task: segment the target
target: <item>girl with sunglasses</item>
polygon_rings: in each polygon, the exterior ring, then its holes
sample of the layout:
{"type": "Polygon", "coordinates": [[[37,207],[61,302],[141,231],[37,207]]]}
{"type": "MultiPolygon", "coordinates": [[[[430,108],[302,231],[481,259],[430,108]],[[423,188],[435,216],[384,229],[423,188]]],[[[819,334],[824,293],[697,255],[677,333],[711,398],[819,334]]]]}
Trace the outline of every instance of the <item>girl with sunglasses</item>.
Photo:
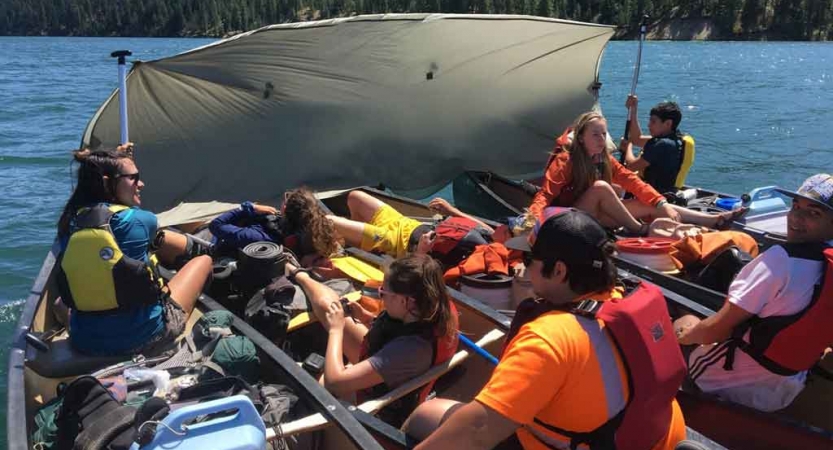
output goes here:
{"type": "Polygon", "coordinates": [[[70,308],[69,329],[71,343],[80,352],[97,355],[158,354],[171,348],[175,338],[183,332],[186,322],[211,271],[212,259],[207,255],[192,257],[167,284],[159,276],[156,266],[157,257],[170,265],[188,253],[189,243],[185,235],[174,233],[157,233],[157,219],[153,213],[141,209],[141,192],[145,185],[132,158],[132,143],[112,149],[91,151],[87,149],[73,152],[74,160],[78,163],[77,182],[58,222],[58,237],[61,249],[58,261],[58,283],[62,301],[70,308]]]}
{"type": "MultiPolygon", "coordinates": [[[[452,357],[457,347],[457,313],[446,292],[440,264],[428,256],[415,254],[395,261],[390,265],[379,293],[384,305],[384,311],[369,324],[361,323],[345,317],[344,306],[334,291],[310,277],[306,270],[287,264],[287,276],[302,287],[310,300],[314,314],[328,332],[324,371],[324,384],[331,392],[343,398],[350,398],[355,394],[358,403],[378,397],[452,357]],[[350,364],[345,366],[345,357],[350,364]]],[[[380,415],[387,422],[398,426],[428,394],[433,386],[429,385],[385,408],[380,415]]],[[[351,311],[362,312],[358,305],[348,304],[351,311]]]]}

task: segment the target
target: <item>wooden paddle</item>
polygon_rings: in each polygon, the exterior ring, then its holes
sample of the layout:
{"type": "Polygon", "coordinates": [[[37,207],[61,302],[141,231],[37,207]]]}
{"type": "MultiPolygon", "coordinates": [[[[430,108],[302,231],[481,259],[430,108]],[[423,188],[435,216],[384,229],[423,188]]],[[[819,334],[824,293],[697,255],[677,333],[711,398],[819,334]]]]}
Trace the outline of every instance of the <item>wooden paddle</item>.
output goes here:
{"type": "MultiPolygon", "coordinates": [[[[468,350],[460,350],[450,360],[438,365],[434,366],[420,376],[414,378],[376,399],[370,400],[358,406],[358,409],[370,414],[375,414],[384,407],[402,397],[418,389],[433,380],[448,372],[465,361],[470,354],[468,350]]],[[[266,435],[267,442],[280,438],[322,429],[330,425],[329,421],[320,412],[309,416],[280,426],[278,432],[273,428],[268,428],[266,435]]],[[[498,341],[504,337],[504,332],[494,328],[475,343],[480,347],[484,347],[498,341]]]]}

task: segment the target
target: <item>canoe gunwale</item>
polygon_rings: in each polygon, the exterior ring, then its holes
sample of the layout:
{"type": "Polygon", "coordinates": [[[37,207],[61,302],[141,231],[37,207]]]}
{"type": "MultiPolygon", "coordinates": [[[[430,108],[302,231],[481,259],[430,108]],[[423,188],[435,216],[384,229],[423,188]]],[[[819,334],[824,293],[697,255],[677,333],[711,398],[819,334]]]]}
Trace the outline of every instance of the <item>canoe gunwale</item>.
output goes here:
{"type": "Polygon", "coordinates": [[[27,346],[25,335],[29,331],[50,275],[54,267],[59,249],[57,238],[53,243],[44,261],[26,300],[13,335],[9,356],[7,380],[7,424],[6,429],[8,450],[29,449],[26,407],[25,372],[25,365],[27,346]]]}

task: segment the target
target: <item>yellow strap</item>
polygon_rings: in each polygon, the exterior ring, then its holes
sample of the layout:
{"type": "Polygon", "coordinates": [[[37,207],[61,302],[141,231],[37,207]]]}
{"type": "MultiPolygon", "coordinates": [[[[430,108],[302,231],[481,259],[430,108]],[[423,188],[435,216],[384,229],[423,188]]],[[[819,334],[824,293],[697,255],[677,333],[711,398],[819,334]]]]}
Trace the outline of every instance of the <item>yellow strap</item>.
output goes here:
{"type": "Polygon", "coordinates": [[[675,180],[675,187],[682,188],[685,184],[687,176],[694,162],[695,156],[695,140],[689,135],[685,135],[682,137],[683,147],[683,154],[680,169],[675,180]]]}
{"type": "MultiPolygon", "coordinates": [[[[317,317],[309,312],[303,312],[292,318],[289,323],[287,332],[290,332],[316,322],[318,321],[317,317]]],[[[344,296],[350,304],[359,301],[361,297],[361,292],[357,291],[348,293],[344,296]]]]}
{"type": "Polygon", "coordinates": [[[357,258],[349,256],[330,259],[334,266],[343,272],[349,277],[354,280],[361,283],[365,283],[369,280],[382,281],[384,277],[384,273],[377,268],[357,258]]]}

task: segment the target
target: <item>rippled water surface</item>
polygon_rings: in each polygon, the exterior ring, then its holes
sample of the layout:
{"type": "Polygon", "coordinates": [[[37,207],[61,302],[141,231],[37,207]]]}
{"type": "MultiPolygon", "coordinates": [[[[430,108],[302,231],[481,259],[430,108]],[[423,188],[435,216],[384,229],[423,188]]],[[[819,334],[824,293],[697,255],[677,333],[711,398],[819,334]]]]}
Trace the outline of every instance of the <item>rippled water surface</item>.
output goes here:
{"type": "MultiPolygon", "coordinates": [[[[651,105],[666,98],[679,102],[683,109],[682,129],[693,134],[697,142],[697,161],[689,176],[689,183],[737,193],[770,183],[794,188],[807,176],[822,171],[833,172],[833,154],[829,131],[833,128],[833,78],[833,47],[828,44],[806,43],[711,43],[650,42],[645,44],[639,90],[643,125],[651,105]]],[[[109,55],[112,50],[129,48],[138,59],[148,60],[170,55],[210,42],[201,39],[42,38],[0,37],[0,242],[0,368],[0,401],[5,405],[6,357],[12,332],[22,304],[54,236],[54,224],[70,191],[69,150],[78,146],[84,126],[116,85],[116,67],[109,55]]],[[[625,119],[624,98],[631,85],[632,66],[636,50],[636,42],[613,42],[608,45],[601,67],[602,94],[601,103],[614,136],[622,134],[625,119]]],[[[5,409],[0,417],[0,442],[5,442],[5,409]]]]}

